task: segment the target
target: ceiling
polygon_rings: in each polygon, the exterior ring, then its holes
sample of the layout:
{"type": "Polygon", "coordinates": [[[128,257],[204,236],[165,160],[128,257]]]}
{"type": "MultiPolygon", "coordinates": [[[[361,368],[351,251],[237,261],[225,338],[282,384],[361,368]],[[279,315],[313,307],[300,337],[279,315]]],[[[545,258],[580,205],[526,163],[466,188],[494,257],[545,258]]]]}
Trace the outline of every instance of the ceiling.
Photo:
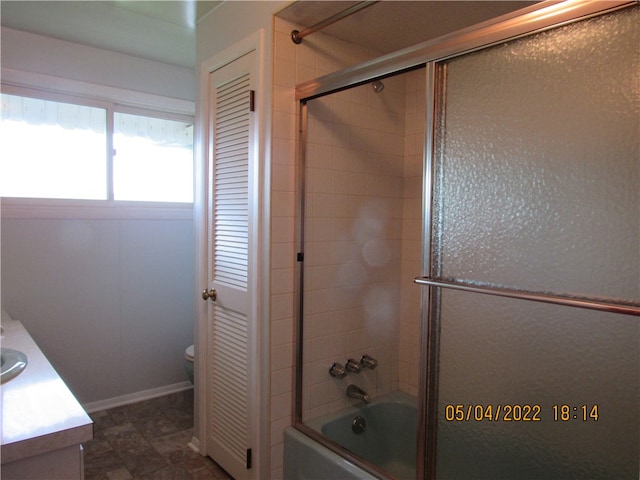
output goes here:
{"type": "MultiPolygon", "coordinates": [[[[101,1],[38,1],[2,0],[0,4],[2,25],[7,27],[189,68],[195,68],[195,28],[198,20],[209,14],[213,14],[222,1],[189,0],[177,1],[166,0],[154,1],[119,0],[101,1]]],[[[524,1],[404,1],[389,0],[376,3],[326,28],[323,32],[384,53],[388,53],[535,3],[524,1]]],[[[293,3],[277,14],[303,28],[314,24],[358,2],[350,1],[304,1],[293,3]]]]}
{"type": "Polygon", "coordinates": [[[1,25],[7,27],[153,60],[191,68],[195,67],[195,28],[197,21],[217,7],[222,1],[187,0],[181,1],[138,1],[126,0],[104,1],[43,1],[1,0],[1,25]]]}

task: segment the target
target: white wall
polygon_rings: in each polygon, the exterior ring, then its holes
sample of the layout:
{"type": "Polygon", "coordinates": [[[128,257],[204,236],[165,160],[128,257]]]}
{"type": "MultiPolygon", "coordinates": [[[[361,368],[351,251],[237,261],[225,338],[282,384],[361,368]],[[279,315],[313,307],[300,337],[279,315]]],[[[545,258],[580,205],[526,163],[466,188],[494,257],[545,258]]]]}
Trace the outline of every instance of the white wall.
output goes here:
{"type": "MultiPolygon", "coordinates": [[[[183,351],[193,340],[194,310],[194,244],[192,210],[107,210],[82,212],[72,209],[15,209],[3,201],[1,235],[2,306],[15,318],[21,320],[81,402],[100,405],[114,401],[133,400],[146,391],[186,387],[187,379],[183,369],[183,351]]],[[[145,102],[164,96],[171,97],[173,106],[193,108],[195,94],[194,75],[191,70],[9,29],[2,28],[2,73],[10,70],[11,78],[32,79],[35,85],[44,78],[56,81],[44,83],[43,88],[63,88],[81,80],[88,85],[109,87],[104,90],[110,95],[117,89],[142,96],[145,102]]],[[[94,88],[96,94],[105,93],[94,88]]]]}
{"type": "Polygon", "coordinates": [[[81,403],[97,402],[186,381],[182,360],[185,347],[192,343],[193,315],[193,237],[191,220],[32,219],[3,218],[1,227],[2,269],[2,305],[12,317],[21,320],[81,403]]]}
{"type": "MultiPolygon", "coordinates": [[[[265,67],[270,69],[271,65],[266,60],[271,59],[272,41],[272,29],[273,15],[292,2],[284,1],[244,1],[224,2],[198,22],[196,34],[196,65],[218,53],[264,27],[266,38],[265,67]]],[[[266,86],[271,85],[268,77],[266,86]]]]}

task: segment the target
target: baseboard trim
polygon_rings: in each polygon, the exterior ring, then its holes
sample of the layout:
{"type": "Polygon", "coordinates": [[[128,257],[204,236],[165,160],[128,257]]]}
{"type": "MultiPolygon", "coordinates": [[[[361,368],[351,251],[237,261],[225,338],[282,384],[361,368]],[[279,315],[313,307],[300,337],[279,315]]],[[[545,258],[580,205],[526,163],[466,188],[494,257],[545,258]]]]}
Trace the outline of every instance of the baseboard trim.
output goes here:
{"type": "Polygon", "coordinates": [[[87,413],[92,413],[146,400],[159,397],[170,394],[192,389],[193,385],[188,381],[177,383],[156,388],[133,393],[125,395],[83,404],[83,407],[87,413]]]}
{"type": "Polygon", "coordinates": [[[204,455],[204,453],[200,451],[200,444],[199,439],[194,436],[188,444],[189,447],[194,451],[201,454],[202,455],[204,455]]]}

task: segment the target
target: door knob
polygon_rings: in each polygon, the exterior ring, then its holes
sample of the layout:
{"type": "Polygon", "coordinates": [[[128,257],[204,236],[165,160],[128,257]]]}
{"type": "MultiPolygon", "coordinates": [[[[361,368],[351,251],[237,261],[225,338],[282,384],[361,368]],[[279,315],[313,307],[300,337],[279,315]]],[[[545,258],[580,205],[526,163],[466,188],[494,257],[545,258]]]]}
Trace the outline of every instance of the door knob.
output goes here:
{"type": "Polygon", "coordinates": [[[203,290],[202,295],[203,300],[206,300],[210,299],[215,302],[217,298],[217,291],[213,288],[208,290],[207,289],[203,290]]]}

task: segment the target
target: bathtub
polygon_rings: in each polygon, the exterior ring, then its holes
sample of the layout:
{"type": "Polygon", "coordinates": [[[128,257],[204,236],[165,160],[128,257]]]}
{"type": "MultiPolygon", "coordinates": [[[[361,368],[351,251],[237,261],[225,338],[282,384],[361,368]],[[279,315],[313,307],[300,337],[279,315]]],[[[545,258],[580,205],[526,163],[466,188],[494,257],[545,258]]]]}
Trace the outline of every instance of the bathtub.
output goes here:
{"type": "Polygon", "coordinates": [[[357,465],[357,460],[353,461],[335,452],[344,448],[375,466],[373,470],[380,469],[399,479],[415,479],[417,421],[416,398],[398,391],[373,400],[372,404],[349,408],[333,414],[306,422],[306,425],[334,443],[334,449],[330,449],[292,427],[285,430],[285,445],[284,476],[285,480],[298,480],[315,479],[319,480],[346,479],[370,480],[378,478],[357,465]],[[365,432],[355,434],[352,428],[352,423],[357,416],[361,416],[366,424],[365,432]]]}

